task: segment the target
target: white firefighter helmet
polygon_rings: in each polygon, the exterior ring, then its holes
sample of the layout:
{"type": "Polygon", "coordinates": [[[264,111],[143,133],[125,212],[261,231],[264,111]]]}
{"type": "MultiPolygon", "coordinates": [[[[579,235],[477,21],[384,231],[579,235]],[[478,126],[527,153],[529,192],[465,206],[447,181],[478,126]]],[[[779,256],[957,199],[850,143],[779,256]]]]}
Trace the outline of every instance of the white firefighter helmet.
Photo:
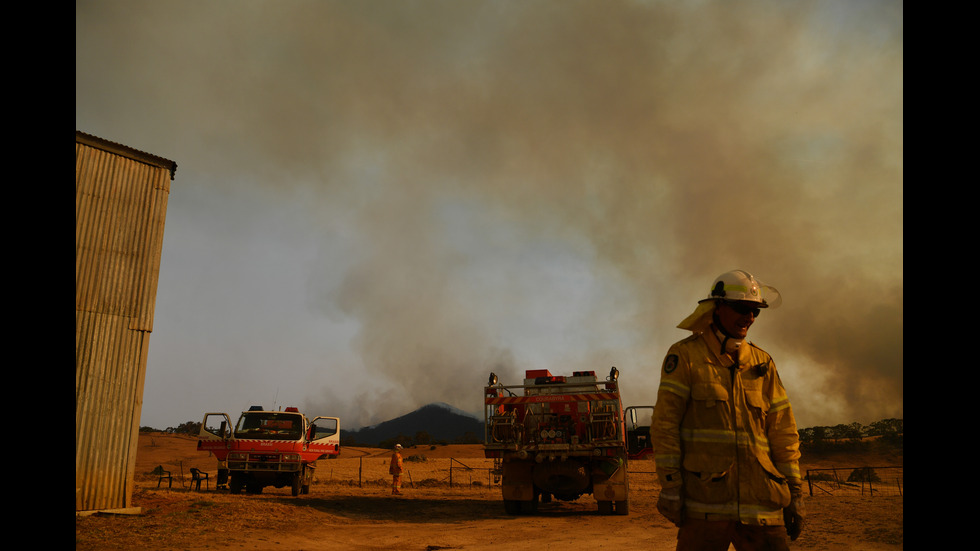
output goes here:
{"type": "Polygon", "coordinates": [[[402,445],[400,444],[396,444],[395,449],[398,450],[402,449],[402,445]]]}
{"type": "Polygon", "coordinates": [[[781,303],[781,294],[774,288],[764,284],[744,270],[733,270],[722,274],[713,281],[708,297],[701,301],[717,300],[747,302],[756,303],[759,308],[778,307],[781,303]]]}

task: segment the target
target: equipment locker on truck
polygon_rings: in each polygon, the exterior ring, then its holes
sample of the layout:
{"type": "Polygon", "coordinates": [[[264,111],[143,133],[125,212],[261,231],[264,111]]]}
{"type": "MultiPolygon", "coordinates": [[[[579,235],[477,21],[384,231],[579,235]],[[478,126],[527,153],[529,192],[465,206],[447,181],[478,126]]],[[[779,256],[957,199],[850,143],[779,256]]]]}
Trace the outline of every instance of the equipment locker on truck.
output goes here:
{"type": "MultiPolygon", "coordinates": [[[[503,386],[492,372],[485,390],[485,456],[494,459],[494,472],[500,481],[505,510],[512,515],[537,511],[538,503],[552,498],[570,501],[591,493],[601,514],[629,514],[629,493],[627,463],[631,452],[641,453],[642,446],[627,447],[627,433],[619,389],[619,370],[613,367],[605,381],[598,381],[594,371],[579,371],[570,376],[554,376],[547,370],[528,370],[523,385],[503,386]]],[[[642,429],[631,415],[631,436],[642,429]]]]}

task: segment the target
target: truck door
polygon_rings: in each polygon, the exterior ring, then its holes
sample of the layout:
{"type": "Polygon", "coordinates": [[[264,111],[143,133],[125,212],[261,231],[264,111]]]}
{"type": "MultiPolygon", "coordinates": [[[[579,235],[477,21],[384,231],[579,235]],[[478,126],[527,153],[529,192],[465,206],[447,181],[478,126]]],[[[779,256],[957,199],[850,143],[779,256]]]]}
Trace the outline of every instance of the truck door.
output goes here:
{"type": "Polygon", "coordinates": [[[320,451],[325,454],[329,454],[329,458],[336,458],[340,450],[340,422],[338,417],[316,417],[310,425],[308,434],[309,448],[312,451],[320,451]]]}
{"type": "Polygon", "coordinates": [[[628,456],[632,459],[642,458],[648,455],[652,454],[652,443],[650,439],[650,428],[652,421],[652,415],[654,410],[654,406],[633,406],[626,409],[627,441],[627,446],[628,456]]]}
{"type": "Polygon", "coordinates": [[[228,482],[228,471],[226,461],[230,446],[229,442],[234,440],[230,419],[226,413],[206,413],[201,425],[197,447],[198,451],[207,451],[214,455],[218,462],[218,469],[216,487],[225,487],[228,482]]]}
{"type": "Polygon", "coordinates": [[[232,430],[229,416],[225,413],[206,413],[202,423],[199,438],[203,440],[226,440],[232,437],[232,430]]]}

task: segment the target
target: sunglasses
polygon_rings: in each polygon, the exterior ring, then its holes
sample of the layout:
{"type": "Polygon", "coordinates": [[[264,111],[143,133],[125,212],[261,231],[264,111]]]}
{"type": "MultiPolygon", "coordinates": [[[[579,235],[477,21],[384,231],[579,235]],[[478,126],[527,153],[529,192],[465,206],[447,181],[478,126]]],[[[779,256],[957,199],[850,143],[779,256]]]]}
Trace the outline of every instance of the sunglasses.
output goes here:
{"type": "Polygon", "coordinates": [[[731,302],[725,304],[739,315],[747,315],[751,313],[754,317],[758,317],[761,312],[760,308],[741,303],[731,302]]]}

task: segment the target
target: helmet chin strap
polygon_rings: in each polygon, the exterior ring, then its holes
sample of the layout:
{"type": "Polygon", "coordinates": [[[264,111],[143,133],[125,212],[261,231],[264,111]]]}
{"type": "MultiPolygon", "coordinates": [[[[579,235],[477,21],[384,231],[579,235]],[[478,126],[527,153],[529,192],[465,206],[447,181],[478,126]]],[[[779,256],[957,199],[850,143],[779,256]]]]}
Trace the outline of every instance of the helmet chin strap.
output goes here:
{"type": "Polygon", "coordinates": [[[717,318],[717,314],[714,314],[712,328],[716,336],[721,343],[721,353],[727,353],[732,354],[737,360],[737,354],[739,349],[744,341],[744,339],[732,335],[725,330],[717,318]]]}

